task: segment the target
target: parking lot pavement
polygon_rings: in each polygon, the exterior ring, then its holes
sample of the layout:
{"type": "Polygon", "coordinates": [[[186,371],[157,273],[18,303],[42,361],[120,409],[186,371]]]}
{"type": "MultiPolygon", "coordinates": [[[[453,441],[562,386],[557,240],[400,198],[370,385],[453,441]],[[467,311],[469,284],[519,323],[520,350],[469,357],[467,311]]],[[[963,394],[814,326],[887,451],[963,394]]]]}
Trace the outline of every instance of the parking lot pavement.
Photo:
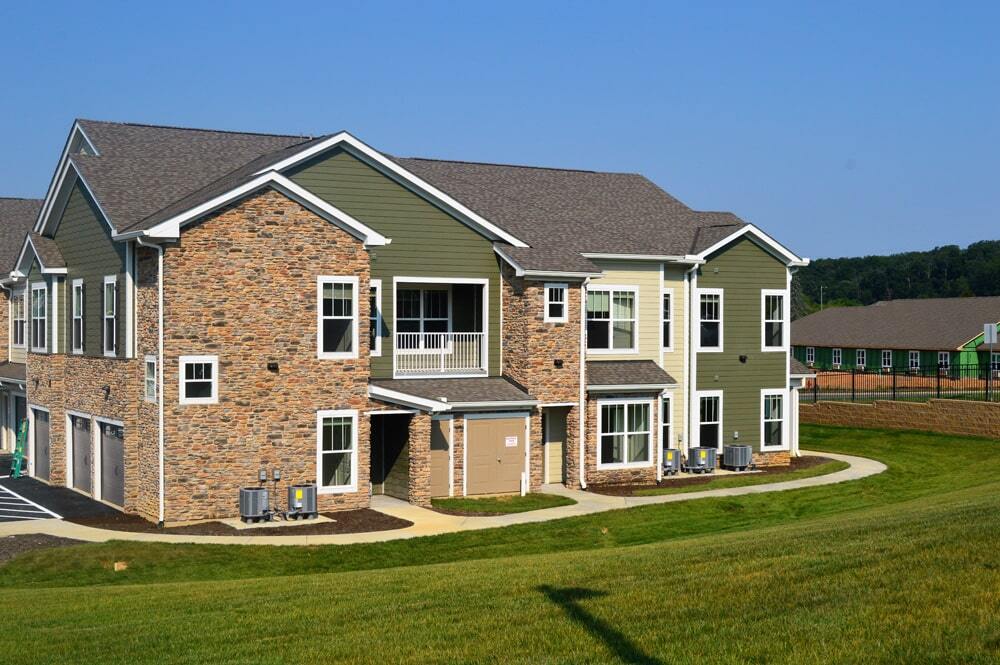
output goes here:
{"type": "Polygon", "coordinates": [[[25,498],[6,487],[0,485],[0,522],[8,522],[47,519],[61,519],[60,515],[36,503],[25,498]]]}

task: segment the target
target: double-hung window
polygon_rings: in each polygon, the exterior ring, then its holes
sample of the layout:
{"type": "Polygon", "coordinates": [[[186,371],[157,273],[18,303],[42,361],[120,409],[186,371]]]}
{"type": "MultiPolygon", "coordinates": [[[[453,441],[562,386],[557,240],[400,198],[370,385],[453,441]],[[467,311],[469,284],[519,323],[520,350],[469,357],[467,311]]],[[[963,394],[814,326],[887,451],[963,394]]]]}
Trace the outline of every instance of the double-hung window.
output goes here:
{"type": "Polygon", "coordinates": [[[893,365],[893,355],[891,350],[882,350],[881,355],[881,365],[883,369],[891,369],[893,365]]]}
{"type": "Polygon", "coordinates": [[[761,432],[762,448],[779,448],[784,446],[784,391],[768,391],[762,391],[761,432]]]}
{"type": "Polygon", "coordinates": [[[24,291],[14,293],[11,304],[12,312],[12,345],[16,347],[22,347],[26,345],[27,314],[26,295],[24,291]]]}
{"type": "Polygon", "coordinates": [[[838,348],[832,348],[832,364],[833,368],[838,369],[842,366],[842,349],[838,348]]]}
{"type": "Polygon", "coordinates": [[[72,353],[79,354],[84,352],[84,283],[82,279],[74,279],[72,283],[72,298],[71,305],[72,309],[71,332],[71,349],[72,353]]]}
{"type": "Polygon", "coordinates": [[[358,357],[358,278],[354,276],[321,276],[317,278],[318,302],[317,311],[318,321],[317,342],[319,359],[354,358],[358,357]]]}
{"type": "Polygon", "coordinates": [[[672,314],[673,296],[672,290],[668,289],[663,289],[661,296],[661,316],[662,320],[661,339],[661,346],[663,350],[668,351],[672,350],[673,346],[673,339],[672,334],[673,330],[672,323],[673,318],[672,314]]]}
{"type": "Polygon", "coordinates": [[[117,276],[105,276],[103,282],[103,352],[105,356],[115,356],[117,349],[117,276]]]}
{"type": "MultiPolygon", "coordinates": [[[[920,366],[920,355],[919,351],[912,351],[912,350],[908,352],[908,366],[910,370],[919,370],[920,366]]],[[[940,363],[940,356],[939,361],[940,363]]]]}
{"type": "Polygon", "coordinates": [[[699,446],[710,447],[720,448],[722,444],[722,396],[720,392],[715,394],[701,395],[699,399],[699,446]]]}
{"type": "Polygon", "coordinates": [[[672,414],[672,408],[671,398],[665,397],[661,399],[660,411],[661,435],[660,445],[662,450],[667,450],[672,448],[673,442],[671,436],[672,414]]]}
{"type": "Polygon", "coordinates": [[[857,349],[855,352],[856,357],[855,364],[858,369],[864,369],[866,365],[866,349],[857,349]]]}
{"type": "Polygon", "coordinates": [[[449,342],[448,335],[450,327],[450,292],[448,288],[407,288],[396,290],[396,318],[397,346],[401,349],[439,349],[446,348],[449,342]]]}
{"type": "Polygon", "coordinates": [[[381,280],[373,279],[370,282],[370,329],[369,333],[370,351],[370,356],[381,356],[382,338],[382,301],[381,280]]]}
{"type": "Polygon", "coordinates": [[[806,347],[806,361],[809,366],[815,364],[815,347],[806,347]]]}
{"type": "Polygon", "coordinates": [[[332,493],[357,490],[358,447],[357,442],[357,412],[352,410],[317,411],[317,484],[319,493],[332,493]]]}
{"type": "Polygon", "coordinates": [[[785,349],[785,291],[762,290],[762,351],[780,351],[785,349]]]}
{"type": "Polygon", "coordinates": [[[563,323],[568,320],[567,311],[568,307],[567,300],[567,284],[561,283],[546,283],[544,287],[545,306],[544,317],[544,322],[563,323]]]}
{"type": "Polygon", "coordinates": [[[605,402],[600,404],[599,416],[600,424],[599,462],[597,468],[608,467],[647,466],[652,463],[651,446],[651,402],[605,402]]]}
{"type": "Polygon", "coordinates": [[[1000,371],[1000,352],[993,352],[991,355],[991,369],[994,371],[1000,371]]]}
{"type": "Polygon", "coordinates": [[[218,404],[218,356],[181,356],[179,360],[180,392],[180,404],[218,404]]]}
{"type": "Polygon", "coordinates": [[[938,352],[938,366],[943,369],[950,369],[950,359],[951,353],[944,351],[946,352],[938,352]]]}
{"type": "Polygon", "coordinates": [[[31,313],[31,350],[35,352],[45,352],[47,348],[47,288],[45,282],[40,282],[31,284],[31,297],[30,301],[31,313]]]}
{"type": "Polygon", "coordinates": [[[157,402],[157,364],[156,357],[151,355],[146,355],[144,363],[144,399],[148,402],[157,402]]]}
{"type": "Polygon", "coordinates": [[[700,289],[699,294],[699,350],[706,351],[723,351],[723,291],[719,289],[700,289]]]}
{"type": "Polygon", "coordinates": [[[633,352],[637,351],[637,310],[638,290],[634,287],[594,287],[587,290],[587,349],[598,353],[633,352]]]}

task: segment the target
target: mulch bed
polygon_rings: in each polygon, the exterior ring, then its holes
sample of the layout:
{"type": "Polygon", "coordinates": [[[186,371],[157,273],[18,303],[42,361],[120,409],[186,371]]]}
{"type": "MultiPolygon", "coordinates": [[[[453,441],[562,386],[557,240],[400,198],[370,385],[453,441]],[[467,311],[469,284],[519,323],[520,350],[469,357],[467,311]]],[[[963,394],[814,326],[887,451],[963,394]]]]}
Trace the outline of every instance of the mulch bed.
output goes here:
{"type": "Polygon", "coordinates": [[[5,562],[21,554],[35,550],[81,544],[81,541],[43,534],[25,534],[0,537],[0,563],[5,562]]]}
{"type": "Polygon", "coordinates": [[[186,535],[235,536],[257,536],[318,535],[360,533],[400,529],[412,526],[412,522],[394,517],[371,509],[360,509],[322,514],[335,522],[317,522],[308,520],[292,521],[285,526],[238,529],[218,521],[214,521],[182,526],[162,528],[140,517],[116,512],[112,515],[70,517],[66,520],[89,527],[118,531],[186,535]]]}
{"type": "MultiPolygon", "coordinates": [[[[728,475],[704,474],[697,475],[691,474],[682,474],[659,484],[629,485],[588,485],[588,490],[596,493],[613,496],[634,496],[638,491],[668,487],[681,487],[708,484],[715,479],[725,477],[737,477],[728,475]]],[[[804,457],[792,458],[790,466],[767,467],[761,468],[757,473],[751,474],[755,477],[778,474],[807,469],[833,460],[820,456],[802,456],[804,457]]]]}

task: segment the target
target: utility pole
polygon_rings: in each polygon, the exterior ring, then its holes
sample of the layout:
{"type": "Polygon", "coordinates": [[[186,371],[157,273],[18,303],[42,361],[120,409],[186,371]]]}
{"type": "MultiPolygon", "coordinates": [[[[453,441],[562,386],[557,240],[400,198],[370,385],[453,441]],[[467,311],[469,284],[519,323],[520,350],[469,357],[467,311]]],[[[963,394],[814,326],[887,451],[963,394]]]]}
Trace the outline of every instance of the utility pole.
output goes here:
{"type": "Polygon", "coordinates": [[[825,286],[821,285],[820,289],[821,295],[820,310],[822,311],[824,307],[824,292],[825,286]]]}

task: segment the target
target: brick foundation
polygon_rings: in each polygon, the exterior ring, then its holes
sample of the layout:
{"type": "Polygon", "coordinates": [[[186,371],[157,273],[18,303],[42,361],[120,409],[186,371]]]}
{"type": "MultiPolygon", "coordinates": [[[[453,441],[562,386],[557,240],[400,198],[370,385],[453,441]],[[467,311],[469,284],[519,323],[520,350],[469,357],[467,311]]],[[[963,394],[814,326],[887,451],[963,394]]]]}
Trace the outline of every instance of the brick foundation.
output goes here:
{"type": "Polygon", "coordinates": [[[932,431],[947,434],[977,436],[1000,439],[1000,403],[933,399],[925,403],[881,401],[873,404],[864,404],[841,402],[820,402],[814,405],[800,404],[800,423],[848,426],[853,427],[932,431]]]}

